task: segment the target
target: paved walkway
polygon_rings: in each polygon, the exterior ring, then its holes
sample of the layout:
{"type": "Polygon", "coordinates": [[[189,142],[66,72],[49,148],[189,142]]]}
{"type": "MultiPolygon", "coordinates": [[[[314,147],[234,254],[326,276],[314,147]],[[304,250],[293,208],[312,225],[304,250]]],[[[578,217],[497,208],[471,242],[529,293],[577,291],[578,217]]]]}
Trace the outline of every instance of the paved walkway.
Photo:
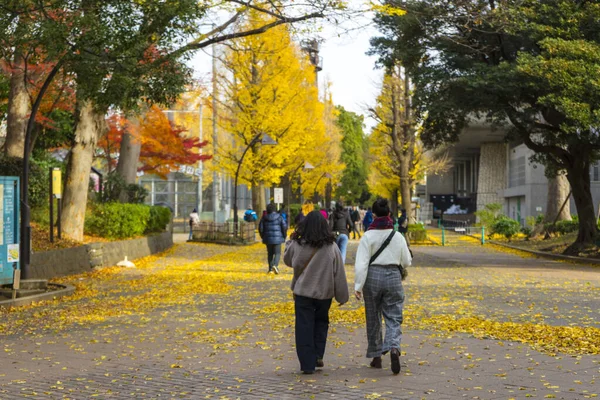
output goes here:
{"type": "MultiPolygon", "coordinates": [[[[341,308],[334,307],[324,371],[310,376],[300,375],[293,345],[293,319],[289,289],[290,271],[283,267],[280,275],[266,275],[264,246],[236,247],[182,244],[164,257],[149,260],[142,268],[72,278],[81,290],[74,297],[1,314],[0,335],[4,352],[0,369],[0,399],[26,398],[47,399],[130,398],[297,399],[451,399],[592,398],[599,394],[600,356],[557,352],[535,343],[526,343],[460,332],[445,323],[452,318],[462,316],[496,323],[497,332],[534,323],[544,327],[563,326],[600,328],[600,269],[504,254],[482,246],[414,247],[415,262],[407,282],[407,322],[403,339],[402,374],[393,377],[386,358],[383,370],[370,369],[365,355],[366,341],[359,302],[353,300],[341,308]]],[[[351,241],[347,260],[351,263],[358,241],[351,241]]],[[[347,266],[349,278],[353,280],[352,267],[347,266]]]]}

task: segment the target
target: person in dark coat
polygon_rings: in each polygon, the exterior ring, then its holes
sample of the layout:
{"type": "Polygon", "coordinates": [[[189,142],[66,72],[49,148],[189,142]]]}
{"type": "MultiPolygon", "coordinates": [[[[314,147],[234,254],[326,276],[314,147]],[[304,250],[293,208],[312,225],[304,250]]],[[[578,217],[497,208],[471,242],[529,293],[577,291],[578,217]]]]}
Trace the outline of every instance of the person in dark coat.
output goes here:
{"type": "Polygon", "coordinates": [[[363,223],[364,231],[366,232],[370,226],[370,225],[373,221],[373,214],[371,209],[370,206],[367,210],[363,219],[363,223]]]}
{"type": "Polygon", "coordinates": [[[353,237],[353,239],[356,239],[356,234],[360,240],[361,236],[359,229],[360,221],[360,216],[358,208],[356,206],[352,208],[352,211],[350,211],[350,216],[352,221],[353,227],[352,231],[353,237]]]}
{"type": "Polygon", "coordinates": [[[353,224],[347,210],[345,210],[341,202],[336,202],[335,211],[331,213],[330,224],[332,230],[336,236],[336,243],[341,251],[342,259],[345,263],[347,245],[349,240],[349,234],[353,228],[353,224]]]}
{"type": "Polygon", "coordinates": [[[281,244],[284,243],[287,235],[287,225],[280,214],[277,212],[274,204],[269,204],[267,207],[267,211],[259,223],[259,233],[263,243],[267,246],[269,268],[268,273],[274,272],[275,274],[279,274],[278,266],[281,255],[281,244]]]}

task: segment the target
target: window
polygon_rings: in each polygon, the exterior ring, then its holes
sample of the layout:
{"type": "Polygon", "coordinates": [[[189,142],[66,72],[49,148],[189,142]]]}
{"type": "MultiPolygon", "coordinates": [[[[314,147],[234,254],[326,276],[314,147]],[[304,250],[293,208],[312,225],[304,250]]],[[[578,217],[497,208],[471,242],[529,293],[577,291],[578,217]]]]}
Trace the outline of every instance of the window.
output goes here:
{"type": "Polygon", "coordinates": [[[599,182],[600,180],[600,163],[596,163],[590,167],[591,171],[590,172],[591,181],[595,182],[599,182]]]}
{"type": "Polygon", "coordinates": [[[514,159],[510,159],[509,164],[509,187],[514,187],[518,186],[525,185],[526,181],[526,157],[522,156],[514,159]]]}

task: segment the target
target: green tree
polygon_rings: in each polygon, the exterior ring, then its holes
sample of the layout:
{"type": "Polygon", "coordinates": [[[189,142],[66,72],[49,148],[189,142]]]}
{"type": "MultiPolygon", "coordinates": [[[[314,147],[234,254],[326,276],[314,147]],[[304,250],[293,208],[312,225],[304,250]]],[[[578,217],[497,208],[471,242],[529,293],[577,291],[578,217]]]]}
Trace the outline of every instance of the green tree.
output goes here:
{"type": "Polygon", "coordinates": [[[363,130],[364,126],[364,116],[346,110],[341,106],[337,106],[338,111],[337,124],[340,129],[343,136],[341,145],[342,149],[341,160],[346,166],[342,173],[341,182],[341,186],[337,186],[336,195],[339,198],[344,198],[347,204],[358,204],[370,197],[368,190],[367,183],[368,172],[367,169],[367,159],[368,145],[367,138],[363,130]]]}
{"type": "Polygon", "coordinates": [[[400,61],[414,78],[416,111],[423,125],[423,141],[429,146],[458,140],[459,132],[472,120],[484,118],[495,126],[506,127],[509,139],[520,141],[536,153],[535,160],[544,163],[549,170],[566,171],[579,217],[579,233],[577,239],[565,252],[576,253],[584,246],[594,244],[598,231],[590,187],[589,171],[591,163],[597,159],[600,148],[600,92],[599,88],[600,76],[600,3],[593,1],[547,0],[471,1],[410,0],[402,2],[386,1],[387,5],[399,7],[407,13],[403,15],[380,11],[375,20],[383,36],[371,39],[372,52],[378,54],[382,64],[389,65],[400,61]]]}

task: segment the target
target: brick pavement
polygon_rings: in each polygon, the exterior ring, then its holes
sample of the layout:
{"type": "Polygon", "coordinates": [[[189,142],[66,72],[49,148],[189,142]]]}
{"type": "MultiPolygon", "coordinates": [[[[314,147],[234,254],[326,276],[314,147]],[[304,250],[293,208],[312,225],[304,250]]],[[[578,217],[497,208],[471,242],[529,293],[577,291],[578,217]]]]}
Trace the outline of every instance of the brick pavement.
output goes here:
{"type": "MultiPolygon", "coordinates": [[[[590,398],[599,392],[600,357],[590,355],[576,356],[543,354],[525,344],[489,339],[478,339],[465,334],[405,329],[401,376],[393,376],[389,370],[389,360],[384,359],[384,371],[368,368],[364,354],[366,343],[363,326],[332,325],[324,371],[310,376],[299,375],[293,344],[292,326],[277,326],[277,316],[261,318],[253,311],[272,301],[289,302],[289,271],[265,279],[262,266],[257,265],[255,282],[234,282],[244,290],[227,295],[200,296],[201,301],[193,305],[163,307],[141,315],[121,316],[96,324],[74,325],[63,331],[36,328],[36,318],[43,318],[35,307],[3,316],[16,321],[21,319],[32,320],[13,333],[1,335],[4,352],[0,369],[0,399],[27,398],[51,399],[126,398],[301,399],[305,398],[326,399],[422,399],[590,398]],[[210,336],[194,336],[201,330],[215,333],[210,336]]],[[[411,272],[408,292],[422,298],[452,284],[454,277],[470,280],[476,284],[459,294],[477,305],[479,312],[499,318],[529,318],[527,303],[519,304],[522,299],[549,307],[553,297],[552,284],[560,271],[588,280],[589,285],[573,282],[568,298],[559,300],[561,314],[570,314],[567,323],[598,326],[597,312],[594,308],[600,285],[597,270],[534,259],[523,259],[485,249],[423,247],[415,249],[417,265],[411,272]],[[489,272],[512,277],[519,266],[526,269],[517,273],[526,280],[522,289],[509,294],[501,281],[490,279],[489,272]],[[426,281],[433,274],[439,282],[439,288],[426,281]]],[[[221,254],[224,258],[238,250],[248,256],[249,249],[218,246],[181,245],[174,253],[156,262],[158,269],[221,254]]],[[[546,323],[564,324],[566,320],[549,314],[546,323]]],[[[351,241],[349,261],[358,242],[351,241]]]]}

